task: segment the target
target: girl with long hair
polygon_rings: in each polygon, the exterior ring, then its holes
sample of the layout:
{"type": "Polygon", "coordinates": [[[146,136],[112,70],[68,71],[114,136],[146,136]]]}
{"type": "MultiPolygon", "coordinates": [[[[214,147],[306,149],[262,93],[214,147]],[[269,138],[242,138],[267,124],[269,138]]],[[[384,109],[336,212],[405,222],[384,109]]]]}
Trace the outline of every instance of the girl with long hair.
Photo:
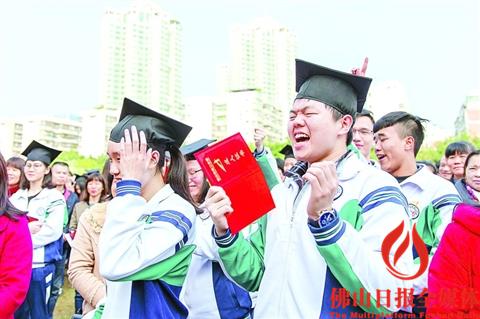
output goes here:
{"type": "Polygon", "coordinates": [[[52,283],[52,279],[56,262],[62,259],[63,227],[67,209],[63,195],[52,186],[52,188],[47,187],[46,176],[49,172],[49,165],[61,152],[34,141],[21,153],[27,157],[24,169],[26,180],[21,190],[17,191],[11,198],[11,202],[18,208],[27,212],[27,216],[30,222],[28,224],[33,244],[33,269],[27,297],[22,305],[15,314],[15,318],[33,318],[37,319],[50,318],[47,303],[49,299],[52,283]]]}
{"type": "Polygon", "coordinates": [[[110,159],[110,171],[117,185],[116,197],[108,203],[107,215],[100,237],[99,247],[100,257],[100,274],[107,279],[107,296],[103,306],[97,307],[97,317],[102,313],[105,318],[187,318],[188,312],[179,297],[194,247],[193,240],[196,210],[189,192],[185,162],[179,147],[190,131],[191,127],[144,107],[128,99],[125,99],[119,123],[112,129],[107,152],[110,159]],[[164,165],[167,151],[170,158],[169,171],[164,165]]]}
{"type": "Polygon", "coordinates": [[[19,157],[14,156],[8,159],[6,164],[7,168],[8,186],[8,195],[9,197],[19,190],[22,182],[25,178],[24,171],[25,160],[19,157]]]}
{"type": "Polygon", "coordinates": [[[80,200],[74,207],[69,227],[71,231],[76,229],[78,224],[79,219],[81,215],[85,210],[93,205],[104,201],[107,195],[107,187],[105,179],[103,175],[98,172],[93,172],[87,176],[86,185],[84,190],[81,195],[80,200]]]}
{"type": "Polygon", "coordinates": [[[1,152],[0,155],[0,284],[0,300],[1,318],[13,319],[13,314],[25,299],[29,287],[32,268],[32,239],[28,227],[28,223],[25,213],[15,208],[9,200],[8,191],[7,174],[7,166],[1,152]]]}
{"type": "MultiPolygon", "coordinates": [[[[108,201],[111,198],[109,194],[105,200],[86,209],[79,219],[78,225],[73,243],[68,270],[68,275],[69,279],[76,291],[75,298],[75,307],[81,310],[74,309],[77,314],[85,314],[94,309],[97,305],[106,295],[106,286],[104,278],[100,275],[99,268],[99,254],[98,247],[99,237],[105,220],[108,201]]],[[[115,185],[109,171],[102,171],[103,178],[111,184],[111,196],[115,197],[115,185]]],[[[104,166],[109,168],[109,163],[104,166]]]]}
{"type": "MultiPolygon", "coordinates": [[[[193,256],[185,283],[182,297],[188,309],[190,318],[209,318],[240,319],[249,318],[252,311],[252,301],[248,292],[229,279],[224,273],[220,265],[220,259],[217,253],[218,248],[211,235],[213,224],[208,212],[208,210],[197,215],[195,245],[197,246],[193,256]]],[[[205,148],[215,140],[202,139],[181,148],[187,163],[187,168],[190,192],[197,205],[202,205],[209,188],[209,183],[194,155],[197,152],[205,148]]]]}

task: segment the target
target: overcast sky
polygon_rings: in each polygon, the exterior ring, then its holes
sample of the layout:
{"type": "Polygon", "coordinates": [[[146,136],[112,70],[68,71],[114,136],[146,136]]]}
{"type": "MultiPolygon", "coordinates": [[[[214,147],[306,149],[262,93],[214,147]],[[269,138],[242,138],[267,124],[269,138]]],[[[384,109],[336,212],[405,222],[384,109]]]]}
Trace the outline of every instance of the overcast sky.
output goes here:
{"type": "MultiPolygon", "coordinates": [[[[409,105],[413,112],[447,128],[451,127],[465,96],[477,88],[480,71],[479,62],[479,6],[474,0],[382,0],[338,0],[334,1],[318,0],[206,0],[156,0],[159,5],[179,20],[183,29],[183,96],[213,95],[215,91],[215,67],[228,61],[228,30],[234,24],[247,23],[257,17],[270,16],[285,26],[297,36],[298,57],[330,67],[348,71],[355,66],[360,66],[364,56],[368,56],[370,60],[368,75],[374,79],[374,83],[387,80],[397,80],[403,83],[407,93],[409,105]]],[[[0,98],[2,103],[0,116],[23,116],[29,114],[66,114],[93,107],[98,103],[100,44],[100,24],[102,15],[106,8],[126,9],[132,1],[120,0],[17,0],[0,2],[0,98]]]]}

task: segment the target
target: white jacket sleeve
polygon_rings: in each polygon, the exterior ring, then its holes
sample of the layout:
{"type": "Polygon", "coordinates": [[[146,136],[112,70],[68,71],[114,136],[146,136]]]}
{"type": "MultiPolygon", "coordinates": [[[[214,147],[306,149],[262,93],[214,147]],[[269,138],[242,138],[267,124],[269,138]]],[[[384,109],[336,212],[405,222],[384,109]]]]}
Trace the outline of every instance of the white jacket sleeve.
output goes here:
{"type": "MultiPolygon", "coordinates": [[[[430,248],[429,259],[431,261],[438,247],[440,241],[447,226],[451,223],[454,209],[461,201],[460,197],[455,187],[450,182],[445,182],[440,192],[437,193],[431,203],[431,210],[427,212],[423,212],[426,225],[428,225],[429,232],[422,233],[425,244],[430,248]]],[[[419,277],[414,280],[413,285],[415,290],[415,294],[420,294],[424,288],[428,287],[428,267],[426,272],[425,272],[419,277]]]]}
{"type": "Polygon", "coordinates": [[[171,256],[187,242],[193,240],[193,228],[195,213],[193,206],[176,195],[170,197],[158,205],[158,211],[152,211],[147,206],[145,199],[140,196],[140,182],[130,180],[123,180],[117,183],[117,196],[108,204],[106,220],[101,233],[99,242],[100,268],[101,275],[110,280],[119,280],[135,273],[149,266],[157,263],[171,256]]]}
{"type": "MultiPolygon", "coordinates": [[[[389,185],[384,182],[384,186],[378,188],[370,187],[370,191],[355,205],[351,205],[343,208],[329,225],[324,227],[309,226],[315,238],[320,252],[325,259],[332,272],[346,290],[351,293],[355,292],[358,296],[362,291],[370,293],[372,299],[370,307],[365,304],[359,304],[366,311],[376,313],[398,311],[400,307],[394,302],[394,295],[397,289],[407,289],[411,288],[412,283],[396,277],[389,273],[382,257],[382,242],[391,231],[403,223],[403,236],[406,236],[410,226],[407,208],[407,202],[398,186],[389,185]],[[388,303],[386,298],[391,298],[388,303]]],[[[395,269],[404,274],[412,274],[413,261],[411,241],[401,257],[395,264],[395,269]]],[[[370,179],[368,183],[380,185],[378,180],[370,179]]],[[[389,256],[393,256],[394,251],[388,251],[389,256]]]]}

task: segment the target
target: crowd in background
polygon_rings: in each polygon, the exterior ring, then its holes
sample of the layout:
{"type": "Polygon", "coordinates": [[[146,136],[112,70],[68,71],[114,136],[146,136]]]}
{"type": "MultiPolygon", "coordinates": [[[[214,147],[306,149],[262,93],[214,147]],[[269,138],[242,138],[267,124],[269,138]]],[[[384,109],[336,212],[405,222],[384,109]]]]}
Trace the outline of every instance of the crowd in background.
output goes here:
{"type": "MultiPolygon", "coordinates": [[[[235,272],[228,263],[228,248],[251,244],[262,257],[270,235],[265,220],[259,221],[256,229],[232,236],[221,218],[232,211],[228,196],[209,184],[193,154],[211,144],[214,140],[204,140],[179,148],[190,129],[175,121],[126,102],[135,111],[123,116],[111,133],[108,152],[109,158],[102,169],[93,167],[82,175],[73,175],[67,162],[55,161],[60,152],[34,141],[22,154],[5,160],[0,157],[0,318],[52,318],[66,275],[75,289],[74,310],[78,317],[95,312],[110,318],[124,310],[145,318],[158,315],[154,305],[160,305],[165,318],[178,314],[202,319],[215,308],[220,318],[250,318],[255,316],[255,294],[261,283],[244,280],[250,268],[235,272]],[[224,290],[220,300],[216,291],[220,282],[224,290]],[[152,287],[146,283],[155,279],[162,284],[152,287]],[[142,291],[143,300],[135,300],[137,291],[142,291]],[[175,130],[163,130],[167,121],[175,130]],[[256,238],[261,238],[261,249],[256,242],[256,238]],[[194,224],[197,237],[193,237],[194,224]]],[[[415,160],[423,140],[423,119],[405,112],[392,112],[377,120],[368,110],[358,110],[351,128],[346,129],[347,152],[336,162],[338,172],[339,163],[353,161],[375,176],[377,170],[392,176],[374,191],[378,199],[366,198],[362,210],[373,209],[385,201],[409,208],[409,218],[415,221],[428,250],[430,268],[427,274],[413,285],[415,305],[394,309],[399,313],[460,313],[473,316],[479,313],[479,303],[446,303],[439,297],[446,288],[472,293],[477,299],[480,286],[478,258],[480,254],[480,151],[466,140],[449,143],[440,162],[415,160]],[[394,189],[396,198],[383,199],[377,189],[394,189]],[[435,188],[436,194],[425,191],[435,188]]],[[[316,164],[296,157],[298,150],[288,145],[281,151],[285,158],[275,158],[263,143],[265,132],[260,128],[255,131],[255,156],[259,162],[263,160],[277,172],[274,184],[287,183],[314,183],[312,172],[316,164]]],[[[325,240],[322,236],[323,215],[327,224],[338,219],[342,211],[336,207],[322,208],[318,219],[309,213],[308,226],[320,251],[325,240]]],[[[310,121],[310,115],[297,105],[290,117],[294,129],[289,139],[299,144],[308,141],[305,132],[295,134],[295,129],[310,121]]],[[[369,217],[351,224],[359,231],[369,217]]],[[[350,226],[337,230],[339,237],[350,226]]],[[[413,252],[412,258],[420,258],[420,252],[413,252]]],[[[260,271],[265,278],[268,266],[260,271]]],[[[345,112],[341,108],[337,122],[345,112]]]]}

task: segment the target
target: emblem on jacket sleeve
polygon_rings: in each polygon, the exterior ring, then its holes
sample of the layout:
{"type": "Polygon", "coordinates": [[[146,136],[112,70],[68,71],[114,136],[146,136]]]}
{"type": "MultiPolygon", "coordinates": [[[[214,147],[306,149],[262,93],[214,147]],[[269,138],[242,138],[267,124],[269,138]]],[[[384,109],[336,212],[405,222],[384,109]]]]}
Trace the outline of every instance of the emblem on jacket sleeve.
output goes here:
{"type": "Polygon", "coordinates": [[[418,218],[420,213],[420,211],[416,204],[414,203],[409,203],[409,209],[412,221],[418,218]]]}

